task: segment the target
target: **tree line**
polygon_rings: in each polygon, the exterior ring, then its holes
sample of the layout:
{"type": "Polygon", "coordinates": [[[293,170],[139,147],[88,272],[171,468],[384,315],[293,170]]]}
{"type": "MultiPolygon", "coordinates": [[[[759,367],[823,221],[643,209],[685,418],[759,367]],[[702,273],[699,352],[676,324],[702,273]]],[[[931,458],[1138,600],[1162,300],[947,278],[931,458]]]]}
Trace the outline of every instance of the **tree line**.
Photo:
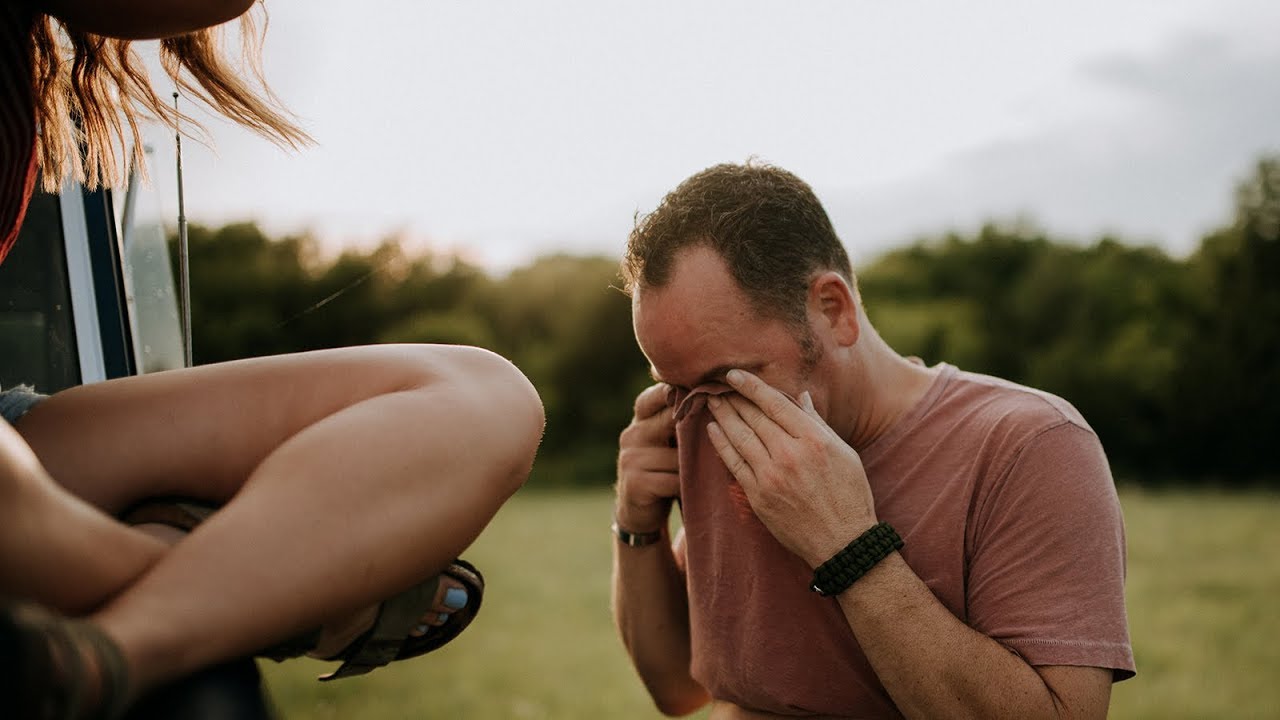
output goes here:
{"type": "MultiPolygon", "coordinates": [[[[1037,228],[990,224],[973,233],[919,239],[857,269],[860,290],[870,318],[892,347],[930,363],[944,361],[1057,393],[1077,406],[1101,436],[1118,478],[1149,483],[1280,484],[1280,296],[1280,157],[1266,157],[1236,189],[1234,219],[1206,236],[1186,259],[1107,236],[1087,246],[1052,238],[1037,228]]],[[[547,432],[532,483],[587,486],[613,482],[617,435],[629,420],[634,396],[652,381],[631,331],[629,300],[620,291],[616,257],[547,255],[498,278],[454,255],[408,251],[396,240],[326,258],[309,235],[269,238],[252,223],[191,228],[189,232],[195,357],[198,363],[346,345],[391,342],[460,343],[487,347],[513,360],[538,387],[547,410],[547,432]]]]}

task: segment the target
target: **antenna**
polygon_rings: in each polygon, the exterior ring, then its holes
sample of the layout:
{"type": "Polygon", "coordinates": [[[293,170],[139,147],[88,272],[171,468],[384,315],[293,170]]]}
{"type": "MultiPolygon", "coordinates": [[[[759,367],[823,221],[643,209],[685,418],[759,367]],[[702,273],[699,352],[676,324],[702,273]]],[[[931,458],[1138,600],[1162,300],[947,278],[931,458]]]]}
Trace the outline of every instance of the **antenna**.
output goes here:
{"type": "Polygon", "coordinates": [[[175,115],[176,168],[177,174],[178,206],[179,281],[180,301],[182,316],[182,329],[184,344],[184,367],[192,367],[193,363],[190,294],[189,250],[184,198],[181,133],[180,128],[181,115],[178,109],[179,92],[175,91],[173,95],[175,115]]]}

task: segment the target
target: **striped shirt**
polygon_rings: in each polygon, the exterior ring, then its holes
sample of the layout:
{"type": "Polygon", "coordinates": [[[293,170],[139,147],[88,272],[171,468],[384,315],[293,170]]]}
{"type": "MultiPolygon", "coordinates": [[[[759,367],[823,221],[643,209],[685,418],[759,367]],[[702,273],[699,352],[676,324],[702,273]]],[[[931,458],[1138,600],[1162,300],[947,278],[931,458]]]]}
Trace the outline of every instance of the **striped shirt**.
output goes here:
{"type": "Polygon", "coordinates": [[[36,121],[33,58],[34,47],[33,36],[35,14],[25,3],[18,0],[4,0],[0,5],[0,263],[4,260],[17,237],[34,187],[36,176],[36,121]]]}

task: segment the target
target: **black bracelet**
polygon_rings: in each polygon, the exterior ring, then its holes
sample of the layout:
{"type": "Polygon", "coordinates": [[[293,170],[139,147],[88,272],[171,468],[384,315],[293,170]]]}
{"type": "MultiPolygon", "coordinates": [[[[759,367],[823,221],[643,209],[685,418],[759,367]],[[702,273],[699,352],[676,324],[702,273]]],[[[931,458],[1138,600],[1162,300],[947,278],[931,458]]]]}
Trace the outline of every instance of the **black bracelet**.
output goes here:
{"type": "Polygon", "coordinates": [[[865,532],[815,570],[811,589],[823,596],[838,595],[864,575],[882,559],[903,546],[904,542],[888,523],[881,521],[865,532]]]}
{"type": "Polygon", "coordinates": [[[642,533],[637,533],[628,531],[621,528],[615,520],[611,525],[611,530],[620,542],[625,545],[632,547],[639,547],[653,544],[657,542],[661,539],[662,535],[661,530],[657,531],[642,533]]]}

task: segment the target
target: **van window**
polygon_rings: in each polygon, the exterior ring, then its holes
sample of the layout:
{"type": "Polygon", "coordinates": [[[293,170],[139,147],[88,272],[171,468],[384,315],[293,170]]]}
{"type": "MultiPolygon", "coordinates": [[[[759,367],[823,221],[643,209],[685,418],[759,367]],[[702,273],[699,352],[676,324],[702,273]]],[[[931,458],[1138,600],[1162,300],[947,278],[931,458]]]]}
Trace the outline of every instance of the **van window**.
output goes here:
{"type": "Polygon", "coordinates": [[[117,203],[122,209],[120,220],[125,284],[137,371],[146,373],[183,367],[185,359],[174,272],[165,232],[165,212],[155,185],[139,182],[136,173],[131,179],[123,203],[117,203]]]}
{"type": "Polygon", "coordinates": [[[73,321],[59,195],[38,192],[33,197],[17,242],[0,268],[0,389],[22,384],[33,385],[39,392],[50,393],[81,383],[78,351],[73,321]]]}

